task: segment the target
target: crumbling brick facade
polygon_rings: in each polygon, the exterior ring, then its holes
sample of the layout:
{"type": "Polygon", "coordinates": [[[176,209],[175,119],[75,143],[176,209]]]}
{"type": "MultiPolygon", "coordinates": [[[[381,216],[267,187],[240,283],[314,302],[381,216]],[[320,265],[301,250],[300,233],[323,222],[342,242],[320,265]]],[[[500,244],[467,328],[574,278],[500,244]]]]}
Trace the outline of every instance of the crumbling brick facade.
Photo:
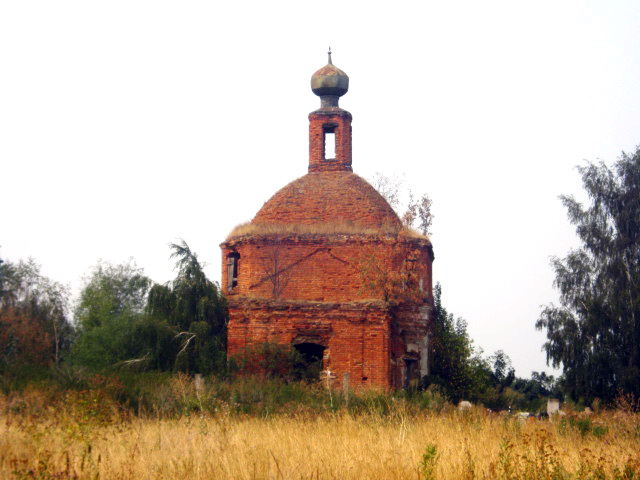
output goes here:
{"type": "Polygon", "coordinates": [[[431,322],[433,250],[428,238],[403,228],[395,212],[375,189],[351,171],[351,115],[338,107],[338,97],[346,92],[349,78],[330,63],[312,77],[313,90],[322,98],[322,107],[309,115],[310,125],[309,173],[281,189],[261,209],[250,224],[236,229],[222,245],[222,284],[229,301],[228,356],[239,356],[264,342],[322,351],[322,367],[338,387],[347,373],[353,388],[398,388],[428,373],[428,339],[431,322]],[[326,158],[326,135],[335,135],[335,158],[326,158]]]}

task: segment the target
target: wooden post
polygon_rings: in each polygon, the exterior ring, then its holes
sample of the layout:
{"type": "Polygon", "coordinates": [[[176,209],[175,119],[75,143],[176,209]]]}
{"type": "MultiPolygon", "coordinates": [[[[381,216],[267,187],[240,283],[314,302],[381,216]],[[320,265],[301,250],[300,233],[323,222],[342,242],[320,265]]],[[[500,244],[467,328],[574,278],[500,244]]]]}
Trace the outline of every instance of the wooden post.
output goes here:
{"type": "Polygon", "coordinates": [[[202,392],[204,389],[204,379],[202,375],[203,374],[195,374],[194,379],[194,385],[195,389],[198,394],[202,392]]]}
{"type": "Polygon", "coordinates": [[[349,387],[350,378],[350,374],[348,373],[344,373],[343,376],[343,394],[345,401],[346,405],[348,405],[349,401],[349,391],[350,385],[349,387]]]}

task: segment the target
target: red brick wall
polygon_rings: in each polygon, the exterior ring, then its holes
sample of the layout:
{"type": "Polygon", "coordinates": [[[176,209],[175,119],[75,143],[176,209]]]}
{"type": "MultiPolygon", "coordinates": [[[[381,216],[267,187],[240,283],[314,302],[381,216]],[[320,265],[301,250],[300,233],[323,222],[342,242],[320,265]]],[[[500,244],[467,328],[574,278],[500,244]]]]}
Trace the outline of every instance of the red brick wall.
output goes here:
{"type": "Polygon", "coordinates": [[[228,332],[228,352],[230,356],[238,355],[262,343],[292,344],[300,336],[317,339],[313,342],[328,347],[329,357],[323,366],[337,375],[334,385],[339,386],[345,373],[349,373],[351,385],[355,388],[367,387],[382,388],[401,387],[404,361],[408,344],[421,344],[429,326],[429,306],[432,302],[431,287],[431,247],[427,240],[392,236],[319,235],[255,236],[222,244],[223,268],[223,288],[227,293],[230,304],[230,320],[228,332]],[[373,262],[384,272],[402,271],[414,278],[422,278],[424,291],[420,299],[397,306],[384,302],[383,292],[366,289],[363,285],[363,262],[373,262]],[[239,252],[238,283],[229,293],[227,289],[227,254],[239,252]],[[276,264],[281,276],[281,289],[277,292],[269,276],[274,274],[276,264]]]}
{"type": "Polygon", "coordinates": [[[352,118],[350,113],[337,107],[314,111],[309,116],[310,123],[309,136],[309,172],[345,170],[351,171],[352,158],[351,141],[352,132],[351,127],[352,118]],[[331,128],[335,134],[335,159],[325,158],[325,141],[324,136],[327,128],[331,128]]]}
{"type": "Polygon", "coordinates": [[[337,302],[345,302],[370,299],[385,300],[383,287],[367,286],[365,281],[369,272],[373,275],[383,275],[389,272],[402,272],[419,285],[421,280],[425,298],[431,299],[431,260],[430,247],[425,240],[413,239],[399,240],[394,236],[373,237],[364,235],[358,236],[297,235],[254,238],[228,242],[222,245],[222,281],[223,289],[227,295],[257,298],[337,302]],[[239,252],[237,285],[229,292],[227,277],[227,256],[233,252],[239,252]],[[369,268],[372,263],[375,269],[369,268]]]}
{"type": "Polygon", "coordinates": [[[332,385],[341,386],[344,373],[349,373],[351,386],[357,389],[362,387],[387,389],[391,386],[390,353],[390,327],[392,317],[386,305],[374,302],[370,303],[317,304],[309,303],[251,301],[246,299],[230,299],[230,319],[228,341],[228,353],[230,357],[239,356],[254,346],[264,343],[290,344],[310,340],[326,347],[323,367],[336,375],[332,385]]]}
{"type": "Polygon", "coordinates": [[[276,301],[262,301],[232,298],[230,302],[230,317],[228,341],[228,353],[231,358],[240,357],[260,344],[269,343],[284,345],[307,342],[317,343],[326,347],[323,368],[334,373],[333,386],[340,387],[345,373],[350,374],[350,384],[354,389],[367,388],[389,389],[403,387],[404,360],[408,357],[419,360],[421,351],[408,351],[411,345],[420,346],[429,330],[430,306],[391,307],[381,302],[350,302],[338,304],[276,301]]]}
{"type": "MultiPolygon", "coordinates": [[[[397,388],[404,386],[404,360],[408,358],[418,362],[417,367],[425,354],[422,350],[426,336],[431,333],[432,303],[422,305],[414,304],[407,304],[393,308],[392,312],[393,318],[391,336],[392,341],[391,346],[392,370],[392,387],[397,388]]],[[[418,374],[418,378],[422,375],[418,374]]]]}

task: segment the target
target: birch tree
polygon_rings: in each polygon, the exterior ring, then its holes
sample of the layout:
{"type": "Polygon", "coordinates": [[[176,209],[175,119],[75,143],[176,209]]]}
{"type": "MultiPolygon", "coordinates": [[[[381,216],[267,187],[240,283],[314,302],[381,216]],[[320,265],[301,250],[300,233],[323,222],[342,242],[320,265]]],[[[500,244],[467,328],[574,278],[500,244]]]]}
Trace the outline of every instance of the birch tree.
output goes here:
{"type": "Polygon", "coordinates": [[[560,305],[551,304],[544,307],[536,324],[537,329],[546,330],[547,340],[544,345],[549,363],[564,370],[564,387],[573,398],[591,399],[597,397],[610,402],[618,393],[640,394],[640,147],[631,155],[623,153],[612,169],[603,163],[588,163],[578,169],[582,177],[583,187],[589,197],[589,206],[584,206],[572,196],[562,196],[561,199],[568,212],[569,221],[574,225],[582,246],[569,252],[565,258],[552,258],[552,265],[556,275],[554,284],[560,294],[560,305]]]}

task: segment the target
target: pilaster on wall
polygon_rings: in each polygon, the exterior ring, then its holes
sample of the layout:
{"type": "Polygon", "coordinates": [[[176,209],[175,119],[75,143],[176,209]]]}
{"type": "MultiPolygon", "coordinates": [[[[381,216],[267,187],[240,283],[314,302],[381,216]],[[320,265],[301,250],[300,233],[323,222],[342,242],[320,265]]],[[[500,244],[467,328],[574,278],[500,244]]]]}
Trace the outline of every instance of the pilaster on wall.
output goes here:
{"type": "Polygon", "coordinates": [[[340,108],[322,108],[309,114],[310,125],[309,132],[309,172],[330,171],[352,171],[352,151],[351,140],[352,134],[351,125],[352,117],[350,113],[340,108]],[[326,151],[326,140],[329,135],[335,135],[335,158],[326,158],[332,154],[326,151]]]}

